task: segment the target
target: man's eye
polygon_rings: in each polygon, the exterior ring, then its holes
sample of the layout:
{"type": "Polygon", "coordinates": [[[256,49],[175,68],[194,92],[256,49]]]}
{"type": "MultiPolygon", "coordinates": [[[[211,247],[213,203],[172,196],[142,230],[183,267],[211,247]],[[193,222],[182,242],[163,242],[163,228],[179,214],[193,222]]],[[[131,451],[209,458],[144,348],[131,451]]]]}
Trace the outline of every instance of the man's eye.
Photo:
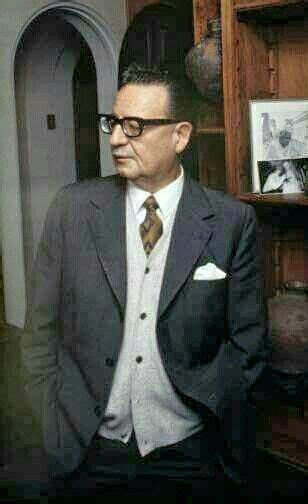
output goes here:
{"type": "Polygon", "coordinates": [[[138,122],[135,120],[127,120],[126,122],[125,120],[125,125],[126,129],[130,131],[131,132],[138,132],[140,130],[140,126],[138,122]]]}

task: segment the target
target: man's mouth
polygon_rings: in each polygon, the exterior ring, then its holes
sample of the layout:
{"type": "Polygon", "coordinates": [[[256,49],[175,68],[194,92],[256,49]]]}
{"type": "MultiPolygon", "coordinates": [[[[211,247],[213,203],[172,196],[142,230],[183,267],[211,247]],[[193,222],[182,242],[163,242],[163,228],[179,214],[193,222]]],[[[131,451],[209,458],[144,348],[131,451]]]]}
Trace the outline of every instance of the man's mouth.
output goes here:
{"type": "Polygon", "coordinates": [[[117,153],[113,153],[113,156],[116,160],[120,160],[129,159],[129,156],[128,156],[124,154],[117,153]]]}

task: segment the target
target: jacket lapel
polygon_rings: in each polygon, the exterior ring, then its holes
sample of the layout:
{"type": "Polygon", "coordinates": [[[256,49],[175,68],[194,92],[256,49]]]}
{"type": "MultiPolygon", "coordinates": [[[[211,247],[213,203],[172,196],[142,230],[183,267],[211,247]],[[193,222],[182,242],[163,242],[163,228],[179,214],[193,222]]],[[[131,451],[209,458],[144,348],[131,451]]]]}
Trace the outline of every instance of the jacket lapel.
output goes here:
{"type": "Polygon", "coordinates": [[[88,223],[98,256],[112,290],[120,306],[123,317],[124,316],[126,300],[126,220],[125,197],[125,184],[120,180],[104,197],[100,195],[93,196],[89,202],[90,212],[88,223]]]}
{"type": "MultiPolygon", "coordinates": [[[[187,278],[201,253],[205,251],[212,234],[212,230],[215,219],[213,210],[207,197],[201,186],[186,176],[182,195],[176,215],[166,263],[159,304],[158,317],[162,315],[187,278]]],[[[100,261],[109,283],[118,302],[123,316],[125,311],[126,299],[127,272],[126,255],[126,233],[125,184],[121,179],[112,188],[106,196],[108,200],[100,193],[92,197],[89,202],[89,214],[88,223],[93,241],[100,261]]]]}
{"type": "Polygon", "coordinates": [[[169,248],[164,275],[161,292],[158,313],[158,318],[160,318],[179,290],[187,278],[196,262],[202,253],[206,250],[206,246],[211,238],[214,221],[214,213],[206,195],[201,186],[186,176],[183,192],[176,215],[169,248]]]}

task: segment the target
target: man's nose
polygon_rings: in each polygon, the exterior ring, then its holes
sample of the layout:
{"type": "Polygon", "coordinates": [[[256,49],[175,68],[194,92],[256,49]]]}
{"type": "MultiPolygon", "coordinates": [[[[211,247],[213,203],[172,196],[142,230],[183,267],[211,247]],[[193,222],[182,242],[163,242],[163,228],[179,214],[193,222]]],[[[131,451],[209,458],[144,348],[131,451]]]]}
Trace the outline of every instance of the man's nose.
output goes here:
{"type": "Polygon", "coordinates": [[[113,146],[121,145],[126,144],[128,140],[126,135],[124,133],[120,124],[115,124],[117,125],[114,125],[112,132],[110,136],[110,144],[113,146]]]}

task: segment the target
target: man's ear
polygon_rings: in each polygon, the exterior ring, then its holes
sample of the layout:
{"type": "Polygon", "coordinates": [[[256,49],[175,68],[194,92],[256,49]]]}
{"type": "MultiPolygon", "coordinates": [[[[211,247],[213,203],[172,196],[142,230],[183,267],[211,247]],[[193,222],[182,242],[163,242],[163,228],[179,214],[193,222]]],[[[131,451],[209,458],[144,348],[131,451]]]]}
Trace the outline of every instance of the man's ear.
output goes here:
{"type": "Polygon", "coordinates": [[[193,129],[193,125],[189,122],[187,121],[182,121],[184,122],[179,122],[176,126],[173,133],[174,137],[174,142],[176,154],[180,154],[184,151],[188,144],[190,140],[192,133],[193,129]]]}

